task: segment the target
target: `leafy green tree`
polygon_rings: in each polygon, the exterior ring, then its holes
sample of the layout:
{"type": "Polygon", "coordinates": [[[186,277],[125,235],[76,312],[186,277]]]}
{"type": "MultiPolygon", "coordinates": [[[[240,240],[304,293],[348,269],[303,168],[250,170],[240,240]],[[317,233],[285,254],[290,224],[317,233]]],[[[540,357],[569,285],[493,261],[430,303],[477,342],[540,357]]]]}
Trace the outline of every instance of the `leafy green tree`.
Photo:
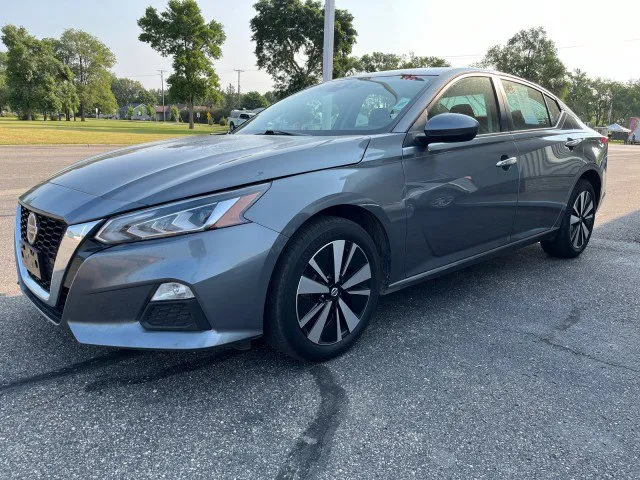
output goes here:
{"type": "Polygon", "coordinates": [[[133,107],[132,106],[128,106],[126,110],[126,115],[127,119],[131,120],[134,115],[135,115],[135,111],[133,107]]]}
{"type": "Polygon", "coordinates": [[[364,55],[358,59],[354,59],[352,72],[356,73],[361,72],[373,72],[389,70],[415,68],[438,67],[446,67],[451,65],[444,59],[439,57],[429,56],[417,56],[412,52],[407,55],[400,55],[392,53],[374,52],[373,53],[364,55]]]}
{"type": "Polygon", "coordinates": [[[593,80],[583,71],[577,69],[569,75],[569,83],[565,100],[568,106],[584,121],[591,122],[594,116],[595,110],[596,92],[593,84],[593,80]]]}
{"type": "Polygon", "coordinates": [[[6,74],[7,52],[0,52],[0,115],[9,104],[9,90],[7,84],[6,74]]]}
{"type": "Polygon", "coordinates": [[[557,49],[554,42],[548,38],[544,28],[540,27],[520,31],[508,40],[506,46],[496,45],[489,49],[481,63],[482,66],[489,67],[507,73],[519,76],[539,84],[554,93],[562,97],[566,94],[566,89],[568,85],[566,68],[557,55],[557,49]]]}
{"type": "Polygon", "coordinates": [[[400,68],[404,69],[413,68],[443,67],[449,67],[450,63],[446,60],[440,57],[432,56],[417,56],[411,51],[408,56],[403,56],[402,62],[400,68]]]}
{"type": "Polygon", "coordinates": [[[72,114],[77,111],[79,104],[79,100],[76,89],[71,80],[60,82],[56,85],[56,95],[60,102],[60,109],[65,115],[66,121],[70,121],[72,114]]]}
{"type": "Polygon", "coordinates": [[[146,90],[140,82],[127,78],[119,78],[112,75],[111,80],[111,90],[116,100],[118,106],[123,107],[132,103],[157,104],[159,103],[154,92],[146,90]]]}
{"type": "Polygon", "coordinates": [[[159,14],[155,8],[148,7],[143,17],[138,20],[138,24],[142,30],[138,40],[148,43],[163,56],[173,56],[173,74],[167,79],[171,98],[189,104],[189,128],[194,129],[194,102],[198,99],[207,98],[219,85],[219,80],[211,61],[221,58],[221,47],[226,38],[222,25],[213,19],[207,24],[195,0],[169,0],[167,9],[159,14]]]}
{"type": "Polygon", "coordinates": [[[81,120],[84,121],[86,112],[94,108],[98,108],[105,113],[110,113],[114,110],[117,103],[111,91],[111,78],[108,70],[115,64],[115,57],[108,47],[101,42],[95,37],[86,32],[75,29],[66,29],[55,47],[58,58],[70,68],[74,75],[74,81],[80,102],[79,109],[81,120]]]}
{"type": "Polygon", "coordinates": [[[151,120],[155,120],[155,108],[154,104],[147,104],[146,106],[147,110],[147,114],[151,117],[151,120]]]}
{"type": "Polygon", "coordinates": [[[268,103],[270,105],[271,105],[277,102],[277,99],[275,95],[272,91],[267,91],[264,95],[264,97],[268,103]]]}
{"type": "Polygon", "coordinates": [[[70,81],[72,77],[72,72],[56,58],[50,41],[39,40],[32,36],[22,27],[18,28],[12,25],[5,25],[2,29],[2,40],[8,50],[6,57],[6,87],[8,91],[9,102],[14,109],[18,111],[23,119],[31,120],[36,112],[49,113],[57,112],[61,107],[61,103],[58,97],[57,86],[59,82],[70,81]]]}
{"type": "MultiPolygon", "coordinates": [[[[259,0],[254,6],[257,12],[256,16],[250,20],[252,39],[256,44],[255,52],[258,67],[267,71],[274,79],[276,97],[282,98],[314,84],[320,80],[322,72],[323,39],[324,31],[324,13],[321,2],[314,0],[259,0]]],[[[357,33],[353,25],[353,17],[347,10],[335,9],[334,59],[334,78],[344,76],[348,70],[352,48],[356,41],[357,33]]]]}
{"type": "Polygon", "coordinates": [[[177,106],[173,105],[170,107],[171,115],[171,120],[175,122],[178,122],[179,120],[179,110],[177,106]]]}
{"type": "Polygon", "coordinates": [[[242,107],[251,110],[259,108],[265,108],[269,106],[268,102],[263,95],[256,91],[250,91],[242,96],[242,107]]]}

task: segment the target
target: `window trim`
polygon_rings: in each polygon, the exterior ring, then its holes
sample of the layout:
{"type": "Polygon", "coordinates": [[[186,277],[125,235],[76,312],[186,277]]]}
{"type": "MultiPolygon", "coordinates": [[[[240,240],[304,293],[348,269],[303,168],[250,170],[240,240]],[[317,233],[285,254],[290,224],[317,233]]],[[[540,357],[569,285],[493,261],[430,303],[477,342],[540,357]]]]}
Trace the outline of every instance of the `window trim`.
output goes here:
{"type": "Polygon", "coordinates": [[[548,100],[550,100],[554,102],[558,108],[559,114],[555,124],[552,124],[551,128],[557,128],[560,122],[562,115],[564,111],[561,106],[560,103],[556,99],[549,95],[543,92],[543,98],[546,104],[550,119],[551,119],[549,107],[548,100]]]}
{"type": "Polygon", "coordinates": [[[452,79],[440,88],[436,95],[434,95],[411,126],[407,133],[423,132],[427,119],[427,113],[430,108],[438,103],[444,94],[457,83],[468,78],[475,77],[488,78],[490,82],[493,91],[496,104],[497,114],[500,130],[496,132],[478,134],[475,138],[484,138],[494,136],[509,134],[506,122],[505,109],[501,100],[500,93],[496,82],[498,77],[494,74],[482,72],[467,72],[452,79]]]}

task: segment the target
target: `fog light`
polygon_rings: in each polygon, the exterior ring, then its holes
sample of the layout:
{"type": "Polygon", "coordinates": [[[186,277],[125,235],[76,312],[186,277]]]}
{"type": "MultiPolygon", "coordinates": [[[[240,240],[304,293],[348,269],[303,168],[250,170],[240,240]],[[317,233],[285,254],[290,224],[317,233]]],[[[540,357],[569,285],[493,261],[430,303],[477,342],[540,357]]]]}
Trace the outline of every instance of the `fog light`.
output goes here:
{"type": "Polygon", "coordinates": [[[181,300],[194,298],[194,295],[190,288],[185,285],[176,282],[162,283],[157,289],[151,300],[152,301],[160,301],[181,300]]]}

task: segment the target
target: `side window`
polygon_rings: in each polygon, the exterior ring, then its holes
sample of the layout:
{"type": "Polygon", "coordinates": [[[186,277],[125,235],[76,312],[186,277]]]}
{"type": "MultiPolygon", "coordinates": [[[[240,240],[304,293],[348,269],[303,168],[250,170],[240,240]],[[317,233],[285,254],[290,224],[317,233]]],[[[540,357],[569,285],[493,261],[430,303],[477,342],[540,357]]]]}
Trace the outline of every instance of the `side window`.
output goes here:
{"type": "Polygon", "coordinates": [[[428,119],[443,113],[457,113],[467,115],[477,120],[480,125],[479,134],[500,132],[500,125],[496,98],[491,79],[487,77],[469,77],[458,81],[448,88],[435,105],[431,106],[428,112],[428,119]]]}
{"type": "Polygon", "coordinates": [[[550,127],[551,125],[548,112],[541,92],[521,84],[506,80],[502,80],[507,97],[508,108],[510,110],[515,130],[521,130],[550,127]]]}
{"type": "Polygon", "coordinates": [[[556,125],[560,116],[561,112],[557,102],[549,96],[544,95],[551,121],[551,125],[554,126],[556,125]]]}

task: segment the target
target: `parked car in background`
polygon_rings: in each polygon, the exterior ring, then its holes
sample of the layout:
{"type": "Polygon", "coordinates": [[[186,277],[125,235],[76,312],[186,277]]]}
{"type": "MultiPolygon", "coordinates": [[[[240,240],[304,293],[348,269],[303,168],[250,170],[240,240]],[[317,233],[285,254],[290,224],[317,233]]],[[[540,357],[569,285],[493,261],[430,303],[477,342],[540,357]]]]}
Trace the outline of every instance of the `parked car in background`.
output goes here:
{"type": "Polygon", "coordinates": [[[497,254],[538,242],[547,254],[561,258],[577,257],[587,247],[605,191],[608,139],[585,126],[575,114],[552,93],[517,77],[475,69],[437,69],[433,68],[374,73],[327,82],[283,99],[229,135],[189,137],[109,152],[73,165],[21,196],[15,219],[15,248],[20,288],[51,322],[67,324],[79,342],[108,346],[168,349],[195,349],[253,339],[264,334],[272,346],[297,358],[316,361],[332,358],[352,346],[370,322],[379,296],[452,271],[497,254]]]}
{"type": "Polygon", "coordinates": [[[256,115],[256,113],[250,111],[244,110],[232,110],[228,119],[230,131],[234,131],[237,128],[243,124],[248,120],[256,115]]]}

